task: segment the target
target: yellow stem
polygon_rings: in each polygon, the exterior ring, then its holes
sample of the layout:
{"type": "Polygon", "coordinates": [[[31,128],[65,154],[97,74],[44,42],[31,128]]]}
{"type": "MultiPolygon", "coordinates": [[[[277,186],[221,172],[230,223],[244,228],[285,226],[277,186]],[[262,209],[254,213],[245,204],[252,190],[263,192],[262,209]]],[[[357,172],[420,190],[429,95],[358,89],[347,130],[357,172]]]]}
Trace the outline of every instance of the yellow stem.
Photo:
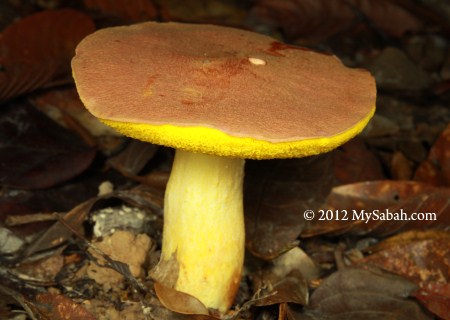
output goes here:
{"type": "Polygon", "coordinates": [[[204,303],[206,307],[216,309],[223,313],[227,311],[233,302],[240,281],[244,255],[244,248],[245,236],[243,210],[243,192],[244,160],[200,154],[177,150],[165,197],[163,243],[161,260],[169,260],[174,254],[179,266],[179,273],[175,288],[179,291],[191,294],[204,303]]]}

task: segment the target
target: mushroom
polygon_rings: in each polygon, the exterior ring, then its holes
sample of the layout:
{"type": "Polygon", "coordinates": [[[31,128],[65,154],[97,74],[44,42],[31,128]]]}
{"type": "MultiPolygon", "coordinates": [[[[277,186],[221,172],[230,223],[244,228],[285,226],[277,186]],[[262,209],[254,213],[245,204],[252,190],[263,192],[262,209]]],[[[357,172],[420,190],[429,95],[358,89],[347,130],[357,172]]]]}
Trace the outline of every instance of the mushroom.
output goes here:
{"type": "Polygon", "coordinates": [[[245,158],[262,159],[302,157],[327,152],[347,141],[363,129],[375,111],[376,88],[371,74],[363,70],[346,68],[335,56],[320,54],[304,48],[284,44],[270,37],[252,32],[220,26],[176,23],[145,22],[140,24],[102,29],[86,37],[78,46],[72,62],[73,73],[79,95],[88,110],[106,124],[126,135],[140,140],[176,148],[172,172],[165,193],[163,242],[160,264],[169,263],[176,266],[168,285],[197,298],[207,307],[225,313],[232,304],[240,282],[244,256],[243,178],[245,158]]]}

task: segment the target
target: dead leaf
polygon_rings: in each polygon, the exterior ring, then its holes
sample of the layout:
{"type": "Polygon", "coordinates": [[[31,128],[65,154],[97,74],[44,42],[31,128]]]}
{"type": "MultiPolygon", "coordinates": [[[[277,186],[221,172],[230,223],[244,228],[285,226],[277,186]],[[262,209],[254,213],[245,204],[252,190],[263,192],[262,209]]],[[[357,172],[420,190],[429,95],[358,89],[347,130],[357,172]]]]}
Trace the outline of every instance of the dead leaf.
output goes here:
{"type": "Polygon", "coordinates": [[[179,276],[179,264],[174,252],[171,256],[168,260],[160,259],[159,263],[149,272],[151,278],[157,282],[167,287],[171,288],[175,287],[177,281],[179,276]]]}
{"type": "Polygon", "coordinates": [[[162,171],[152,171],[146,175],[137,177],[136,179],[140,182],[151,187],[164,191],[168,182],[170,175],[170,171],[166,170],[162,171]]]}
{"type": "Polygon", "coordinates": [[[348,268],[334,273],[323,281],[323,282],[312,294],[309,305],[305,312],[299,317],[293,319],[312,319],[317,320],[321,319],[334,320],[344,319],[349,320],[372,319],[421,320],[430,319],[432,318],[423,312],[417,302],[407,299],[416,288],[414,284],[400,277],[380,272],[376,270],[367,270],[352,268],[348,268]]]}
{"type": "Polygon", "coordinates": [[[81,39],[95,30],[94,24],[91,18],[80,12],[70,9],[43,11],[29,16],[14,23],[4,30],[0,39],[0,64],[2,68],[0,72],[0,102],[48,85],[52,82],[62,80],[71,76],[70,60],[74,54],[75,47],[81,39]]]}
{"type": "Polygon", "coordinates": [[[166,286],[156,281],[154,285],[156,294],[163,305],[168,309],[175,312],[183,314],[204,315],[209,315],[208,309],[205,306],[205,305],[196,298],[186,293],[181,292],[166,286]]]}
{"type": "Polygon", "coordinates": [[[389,91],[403,93],[408,93],[412,91],[419,91],[428,89],[432,82],[431,77],[406,55],[406,53],[399,49],[394,47],[386,47],[375,57],[367,67],[368,69],[376,79],[377,87],[389,91]]]}
{"type": "Polygon", "coordinates": [[[385,239],[378,243],[369,247],[366,251],[372,254],[380,252],[384,250],[389,250],[398,246],[402,246],[410,244],[418,241],[437,240],[445,240],[450,241],[450,233],[447,231],[443,231],[432,229],[424,231],[420,230],[413,230],[400,233],[385,239]]]}
{"type": "Polygon", "coordinates": [[[98,145],[93,137],[98,136],[109,130],[105,130],[106,125],[103,124],[91,114],[86,109],[79,98],[75,88],[59,88],[56,90],[46,91],[41,94],[35,95],[30,99],[36,108],[44,113],[58,124],[75,132],[84,140],[87,145],[92,146],[98,145]]]}
{"type": "Polygon", "coordinates": [[[107,0],[83,0],[86,9],[94,13],[98,16],[103,17],[116,19],[119,24],[127,24],[153,20],[157,17],[157,12],[155,6],[151,0],[134,0],[132,4],[126,0],[117,0],[113,1],[107,0]]]}
{"type": "Polygon", "coordinates": [[[244,201],[245,209],[247,249],[254,255],[263,259],[269,260],[296,246],[296,240],[304,225],[303,212],[307,209],[314,209],[326,197],[332,184],[331,159],[329,155],[288,160],[252,161],[247,161],[246,167],[244,201]]]}
{"type": "Polygon", "coordinates": [[[334,160],[334,174],[337,181],[335,185],[347,184],[361,181],[378,180],[385,179],[380,162],[375,156],[373,152],[368,149],[361,138],[356,137],[343,145],[334,151],[333,150],[334,160]]]}
{"type": "Polygon", "coordinates": [[[313,281],[319,277],[319,270],[317,266],[313,260],[299,247],[296,247],[284,253],[272,261],[274,267],[272,271],[278,276],[276,277],[282,278],[292,271],[295,270],[301,271],[300,272],[307,282],[313,281]]]}
{"type": "Polygon", "coordinates": [[[132,178],[137,178],[137,175],[144,167],[154,156],[159,147],[156,145],[148,143],[133,139],[128,144],[124,150],[118,154],[108,159],[108,164],[120,172],[127,177],[132,178]]]}
{"type": "Polygon", "coordinates": [[[207,0],[154,0],[157,4],[159,8],[161,17],[165,21],[174,21],[198,23],[217,24],[221,25],[236,26],[242,25],[246,15],[246,9],[239,0],[213,0],[215,1],[207,0]]]}
{"type": "Polygon", "coordinates": [[[11,105],[1,110],[0,117],[0,184],[16,188],[33,189],[47,188],[68,180],[78,175],[89,167],[96,154],[95,150],[84,145],[77,136],[59,126],[28,104],[11,105]]]}
{"type": "Polygon", "coordinates": [[[428,183],[429,184],[437,186],[450,186],[450,123],[443,132],[439,136],[430,151],[427,159],[420,164],[415,173],[414,180],[428,183]]]}
{"type": "Polygon", "coordinates": [[[14,273],[18,274],[21,277],[34,283],[38,283],[42,285],[46,285],[53,284],[57,275],[61,270],[64,266],[64,257],[62,256],[60,251],[56,251],[52,256],[43,258],[35,261],[27,261],[18,265],[14,269],[14,273]]]}
{"type": "Polygon", "coordinates": [[[398,151],[393,154],[391,161],[391,174],[393,179],[396,180],[410,180],[412,176],[413,171],[412,166],[412,162],[406,158],[404,154],[402,152],[398,151]]]}
{"type": "MultiPolygon", "coordinates": [[[[68,211],[80,203],[98,195],[98,186],[105,180],[111,181],[115,185],[121,185],[126,180],[114,170],[105,172],[90,172],[93,174],[84,176],[83,179],[76,179],[57,187],[47,189],[29,190],[23,190],[11,189],[4,187],[0,195],[0,224],[4,224],[6,219],[10,219],[14,216],[39,213],[46,214],[60,213],[68,211]]],[[[11,227],[15,232],[18,231],[18,227],[11,227]]],[[[30,233],[19,233],[26,236],[30,235],[30,233]]],[[[32,233],[36,232],[34,227],[32,233]]]]}
{"type": "Polygon", "coordinates": [[[36,299],[37,303],[34,304],[34,308],[38,309],[41,316],[43,320],[59,320],[76,319],[91,320],[95,320],[96,318],[82,306],[76,303],[72,300],[62,295],[46,293],[42,293],[37,295],[36,299]]]}
{"type": "Polygon", "coordinates": [[[254,306],[266,306],[280,304],[280,308],[287,303],[292,303],[302,305],[307,305],[309,297],[309,292],[307,282],[318,277],[318,269],[309,257],[299,248],[295,247],[277,258],[270,262],[266,262],[256,268],[249,276],[252,282],[253,294],[253,298],[245,303],[254,306]]]}
{"type": "Polygon", "coordinates": [[[335,187],[329,196],[326,204],[321,210],[317,211],[315,219],[302,234],[303,238],[321,234],[339,234],[348,233],[362,235],[370,234],[380,236],[388,235],[398,231],[430,227],[448,227],[450,223],[450,189],[438,188],[411,181],[394,181],[386,180],[382,181],[365,182],[335,187]]]}
{"type": "Polygon", "coordinates": [[[420,286],[426,286],[428,282],[441,283],[449,283],[450,279],[450,232],[426,231],[409,231],[387,239],[376,245],[374,249],[376,252],[362,259],[359,263],[369,264],[388,271],[392,273],[400,275],[412,281],[420,286]]]}
{"type": "Polygon", "coordinates": [[[432,283],[428,283],[426,286],[418,290],[415,294],[415,298],[419,300],[427,309],[436,315],[441,319],[446,320],[450,320],[450,284],[432,283]]]}
{"type": "Polygon", "coordinates": [[[269,268],[262,271],[261,275],[253,278],[255,290],[259,292],[257,297],[254,301],[254,305],[259,306],[265,306],[284,303],[293,303],[303,305],[307,305],[309,296],[307,283],[299,270],[294,269],[281,277],[275,273],[274,268],[269,268]]]}

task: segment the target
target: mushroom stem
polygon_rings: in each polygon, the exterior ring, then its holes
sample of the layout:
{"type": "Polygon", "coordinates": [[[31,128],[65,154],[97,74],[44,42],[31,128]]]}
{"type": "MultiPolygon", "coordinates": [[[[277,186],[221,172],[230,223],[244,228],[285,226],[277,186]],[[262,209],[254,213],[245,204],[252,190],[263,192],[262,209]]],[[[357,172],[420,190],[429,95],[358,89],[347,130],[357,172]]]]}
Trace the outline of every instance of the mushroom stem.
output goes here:
{"type": "Polygon", "coordinates": [[[206,307],[216,309],[223,313],[227,311],[233,302],[236,293],[239,286],[244,257],[245,233],[243,211],[243,192],[244,160],[240,159],[201,154],[177,150],[170,178],[166,190],[164,210],[164,225],[162,251],[162,261],[167,261],[175,257],[179,268],[179,272],[174,289],[190,294],[200,300],[206,307]]]}

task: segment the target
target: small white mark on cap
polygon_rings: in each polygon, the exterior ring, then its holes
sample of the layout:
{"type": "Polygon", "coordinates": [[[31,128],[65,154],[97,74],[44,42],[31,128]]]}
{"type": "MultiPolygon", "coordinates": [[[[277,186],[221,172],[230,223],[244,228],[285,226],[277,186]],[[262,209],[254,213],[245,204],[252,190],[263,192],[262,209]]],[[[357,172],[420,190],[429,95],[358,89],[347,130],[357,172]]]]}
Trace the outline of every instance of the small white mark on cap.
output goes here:
{"type": "Polygon", "coordinates": [[[250,57],[250,58],[247,59],[254,65],[266,65],[266,61],[264,60],[263,59],[250,57]]]}

